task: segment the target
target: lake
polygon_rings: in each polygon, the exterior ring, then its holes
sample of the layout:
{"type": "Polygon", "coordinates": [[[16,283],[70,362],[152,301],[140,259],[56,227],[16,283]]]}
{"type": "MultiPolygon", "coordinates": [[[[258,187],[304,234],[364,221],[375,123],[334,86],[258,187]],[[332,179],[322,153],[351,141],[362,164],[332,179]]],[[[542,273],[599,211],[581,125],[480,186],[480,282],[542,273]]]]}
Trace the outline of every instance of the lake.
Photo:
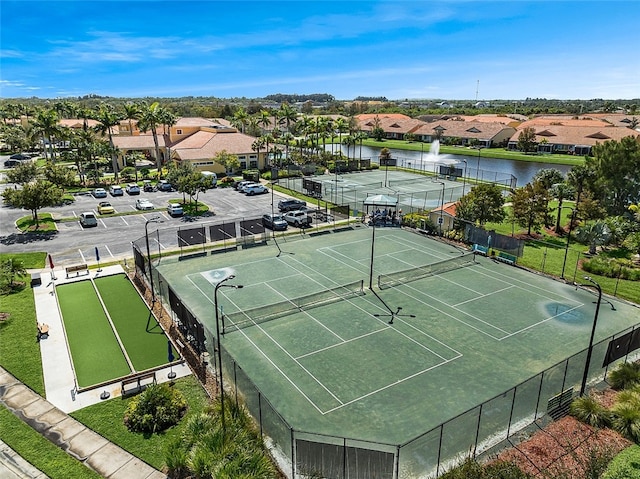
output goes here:
{"type": "MultiPolygon", "coordinates": [[[[397,165],[403,167],[410,167],[428,171],[432,171],[440,164],[453,164],[460,168],[464,169],[466,160],[467,177],[476,178],[477,173],[479,179],[492,180],[505,178],[512,174],[517,180],[518,187],[528,184],[539,170],[554,168],[565,174],[570,170],[572,166],[500,159],[474,155],[453,155],[441,154],[434,156],[426,152],[390,149],[392,158],[397,159],[397,165]]],[[[362,146],[362,159],[370,158],[373,163],[378,163],[378,158],[381,148],[362,146]]],[[[356,145],[355,150],[351,147],[348,154],[352,157],[360,158],[360,147],[356,145]]],[[[334,151],[338,151],[339,146],[334,144],[334,151]]],[[[346,154],[346,147],[342,145],[342,151],[346,154]]],[[[326,149],[331,151],[331,145],[327,145],[326,149]]]]}

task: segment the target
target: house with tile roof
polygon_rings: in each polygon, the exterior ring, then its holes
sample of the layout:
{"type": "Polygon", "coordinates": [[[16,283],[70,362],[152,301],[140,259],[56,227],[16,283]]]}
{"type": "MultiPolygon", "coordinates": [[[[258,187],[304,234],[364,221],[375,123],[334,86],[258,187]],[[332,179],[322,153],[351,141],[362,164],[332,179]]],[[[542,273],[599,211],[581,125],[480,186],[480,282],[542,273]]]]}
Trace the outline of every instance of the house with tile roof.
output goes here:
{"type": "Polygon", "coordinates": [[[463,146],[478,145],[485,147],[493,147],[502,145],[506,145],[508,141],[517,130],[513,127],[500,122],[470,121],[459,120],[447,120],[428,123],[421,126],[413,132],[419,141],[432,142],[437,139],[444,143],[463,146]]]}
{"type": "MultiPolygon", "coordinates": [[[[253,150],[254,137],[241,133],[227,121],[223,119],[209,119],[194,117],[184,117],[177,119],[175,124],[169,127],[165,134],[163,128],[158,128],[157,136],[162,164],[168,161],[189,161],[198,171],[208,171],[220,174],[225,172],[225,167],[215,162],[214,158],[220,152],[224,150],[237,156],[240,162],[240,169],[255,168],[265,168],[266,152],[258,152],[253,150]]],[[[142,133],[135,126],[130,134],[126,127],[126,133],[113,138],[114,144],[120,151],[118,162],[121,169],[125,164],[125,158],[128,153],[135,151],[140,151],[155,162],[155,144],[151,132],[142,133]]]]}
{"type": "Polygon", "coordinates": [[[429,218],[434,225],[440,230],[440,218],[442,218],[441,231],[446,232],[454,229],[454,222],[456,218],[456,209],[458,202],[449,202],[430,211],[429,214],[429,218]]]}
{"type": "Polygon", "coordinates": [[[527,125],[535,129],[535,140],[538,153],[560,153],[583,156],[592,154],[592,149],[595,144],[611,140],[619,141],[628,136],[640,138],[640,132],[624,127],[618,127],[596,122],[588,121],[586,125],[577,126],[572,123],[568,125],[555,123],[546,125],[527,122],[523,123],[512,136],[508,143],[508,149],[517,150],[518,136],[527,125]]]}

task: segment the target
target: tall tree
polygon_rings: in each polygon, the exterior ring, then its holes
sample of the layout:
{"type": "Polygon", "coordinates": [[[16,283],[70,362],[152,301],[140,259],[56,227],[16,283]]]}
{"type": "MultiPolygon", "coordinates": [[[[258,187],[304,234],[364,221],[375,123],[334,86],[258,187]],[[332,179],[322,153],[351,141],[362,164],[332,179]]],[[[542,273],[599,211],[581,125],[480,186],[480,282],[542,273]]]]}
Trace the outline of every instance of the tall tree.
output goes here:
{"type": "Polygon", "coordinates": [[[535,151],[536,147],[536,130],[532,127],[526,127],[518,134],[517,148],[521,151],[527,153],[535,151]]]}
{"type": "Polygon", "coordinates": [[[33,120],[32,125],[35,133],[41,137],[43,144],[45,160],[49,159],[47,152],[47,145],[50,150],[49,154],[52,161],[55,161],[55,155],[53,145],[54,139],[61,134],[61,129],[58,123],[58,117],[56,113],[53,109],[44,109],[38,111],[35,119],[33,120]]]}
{"type": "Polygon", "coordinates": [[[618,141],[607,141],[603,143],[597,143],[593,148],[594,156],[586,159],[587,164],[593,166],[597,176],[598,195],[609,214],[620,215],[624,213],[629,205],[638,202],[640,198],[640,138],[630,136],[618,141]]]}
{"type": "Polygon", "coordinates": [[[139,119],[142,111],[139,104],[134,102],[128,102],[123,105],[123,119],[128,120],[129,130],[129,134],[133,136],[133,121],[139,119]]]}
{"type": "Polygon", "coordinates": [[[456,208],[456,218],[479,224],[482,228],[488,222],[495,222],[500,223],[505,219],[506,213],[504,207],[504,199],[501,188],[495,184],[487,183],[480,183],[460,199],[456,208]]]}
{"type": "Polygon", "coordinates": [[[527,234],[531,235],[532,229],[537,230],[542,226],[548,222],[548,210],[549,194],[547,189],[539,182],[534,182],[517,189],[511,194],[512,208],[512,215],[519,226],[527,228],[527,234]]]}
{"type": "Polygon", "coordinates": [[[111,155],[112,167],[114,174],[114,179],[117,184],[118,180],[118,167],[117,156],[118,152],[113,142],[113,130],[119,123],[121,119],[120,115],[115,110],[111,105],[104,103],[99,106],[99,107],[96,113],[95,118],[98,122],[95,128],[97,132],[104,136],[106,134],[108,137],[109,144],[111,148],[111,155]]]}
{"type": "Polygon", "coordinates": [[[63,191],[57,186],[46,180],[40,179],[26,184],[20,189],[8,189],[3,192],[4,201],[14,207],[27,209],[32,212],[32,217],[36,224],[36,229],[39,225],[38,211],[43,208],[57,205],[62,201],[63,195],[63,191]]]}
{"type": "Polygon", "coordinates": [[[139,120],[139,127],[142,132],[146,132],[151,130],[154,142],[156,165],[159,173],[162,171],[162,162],[160,154],[157,130],[162,123],[162,119],[163,111],[158,101],[151,104],[151,105],[144,107],[139,120]]]}

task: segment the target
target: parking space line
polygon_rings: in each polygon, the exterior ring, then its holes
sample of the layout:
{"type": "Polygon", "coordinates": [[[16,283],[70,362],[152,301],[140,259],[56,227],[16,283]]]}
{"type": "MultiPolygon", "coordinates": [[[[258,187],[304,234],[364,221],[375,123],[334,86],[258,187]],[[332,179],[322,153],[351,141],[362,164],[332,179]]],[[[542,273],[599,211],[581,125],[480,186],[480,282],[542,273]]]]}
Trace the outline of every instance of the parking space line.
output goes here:
{"type": "Polygon", "coordinates": [[[115,257],[114,256],[107,245],[105,244],[104,246],[108,253],[111,257],[115,257]]]}
{"type": "Polygon", "coordinates": [[[122,219],[125,224],[125,225],[129,226],[129,225],[125,219],[124,216],[119,217],[122,219]]]}
{"type": "Polygon", "coordinates": [[[79,249],[78,251],[82,259],[82,263],[86,263],[86,260],[81,250],[79,249]]]}

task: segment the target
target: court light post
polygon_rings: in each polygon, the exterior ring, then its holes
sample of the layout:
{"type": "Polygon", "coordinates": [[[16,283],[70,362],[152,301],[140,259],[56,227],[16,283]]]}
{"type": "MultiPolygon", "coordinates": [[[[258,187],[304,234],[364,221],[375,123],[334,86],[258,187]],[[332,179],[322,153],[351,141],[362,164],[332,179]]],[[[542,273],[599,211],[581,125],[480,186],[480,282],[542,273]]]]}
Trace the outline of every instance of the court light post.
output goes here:
{"type": "Polygon", "coordinates": [[[466,184],[467,166],[467,161],[466,159],[462,159],[463,162],[465,166],[464,165],[463,183],[463,197],[465,194],[466,184]]]}
{"type": "Polygon", "coordinates": [[[446,183],[438,181],[437,183],[441,184],[442,186],[441,201],[440,209],[439,226],[439,235],[442,236],[443,213],[444,205],[444,200],[446,183]]]}
{"type": "Polygon", "coordinates": [[[476,147],[478,151],[477,162],[476,182],[476,186],[478,184],[479,178],[480,161],[481,151],[481,150],[485,147],[480,145],[476,147]]]}
{"type": "Polygon", "coordinates": [[[592,353],[594,337],[596,329],[599,311],[602,298],[602,290],[599,284],[590,277],[588,275],[583,278],[593,284],[582,284],[579,286],[590,287],[595,287],[598,292],[598,296],[589,343],[586,361],[579,396],[582,397],[585,391],[592,353]]]}
{"type": "Polygon", "coordinates": [[[572,207],[571,211],[572,210],[569,227],[567,236],[567,240],[565,248],[565,252],[563,262],[561,276],[562,279],[564,279],[564,276],[567,259],[571,236],[572,228],[575,218],[576,209],[572,207]]]}
{"type": "Polygon", "coordinates": [[[145,234],[146,246],[148,262],[148,269],[150,285],[152,296],[152,304],[156,303],[155,302],[155,294],[153,284],[152,264],[151,261],[149,241],[148,230],[148,223],[157,223],[161,222],[159,216],[155,216],[145,221],[145,234]]]}
{"type": "Polygon", "coordinates": [[[224,398],[222,363],[220,326],[218,309],[218,290],[222,287],[226,287],[238,289],[243,288],[243,285],[228,285],[223,283],[236,277],[232,274],[225,277],[217,283],[214,289],[214,302],[216,326],[217,350],[220,395],[221,409],[221,416],[223,431],[225,430],[225,421],[224,398]]]}

